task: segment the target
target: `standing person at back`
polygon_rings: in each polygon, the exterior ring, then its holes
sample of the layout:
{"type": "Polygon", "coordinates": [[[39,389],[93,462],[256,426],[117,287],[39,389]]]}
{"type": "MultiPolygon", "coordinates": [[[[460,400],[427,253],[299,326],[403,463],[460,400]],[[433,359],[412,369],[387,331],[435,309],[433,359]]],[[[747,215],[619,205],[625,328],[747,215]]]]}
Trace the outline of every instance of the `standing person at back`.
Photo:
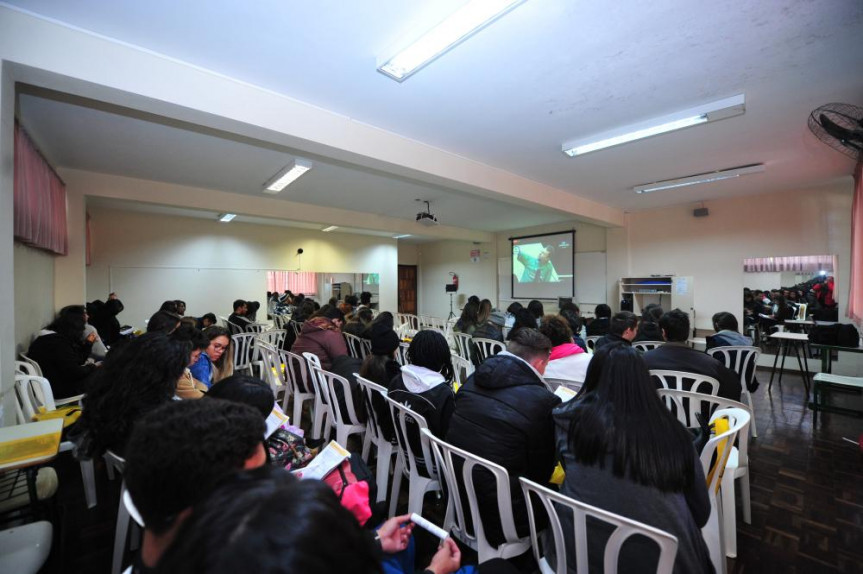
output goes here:
{"type": "Polygon", "coordinates": [[[718,396],[739,401],[741,392],[741,384],[738,376],[713,357],[689,347],[687,341],[690,331],[690,324],[688,315],[679,309],[675,309],[664,314],[658,322],[667,343],[648,352],[644,355],[644,360],[650,370],[668,370],[688,372],[708,376],[719,380],[718,396]]]}
{"type": "MultiPolygon", "coordinates": [[[[534,329],[521,328],[509,340],[507,350],[485,360],[455,396],[455,407],[446,437],[447,442],[503,466],[509,473],[513,513],[518,534],[525,537],[529,532],[526,508],[518,477],[523,476],[542,484],[548,482],[555,464],[554,429],[551,411],[561,401],[548,388],[542,379],[552,345],[548,338],[534,329]]],[[[504,540],[499,515],[498,503],[494,480],[489,477],[478,477],[476,481],[478,502],[486,536],[491,544],[498,545],[504,540]]]]}

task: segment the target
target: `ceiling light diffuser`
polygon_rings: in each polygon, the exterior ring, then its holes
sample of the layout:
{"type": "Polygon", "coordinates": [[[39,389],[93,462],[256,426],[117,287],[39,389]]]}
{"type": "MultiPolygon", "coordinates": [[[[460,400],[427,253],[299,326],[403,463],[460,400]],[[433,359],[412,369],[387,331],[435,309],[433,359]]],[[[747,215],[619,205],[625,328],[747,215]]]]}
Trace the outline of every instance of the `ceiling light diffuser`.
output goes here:
{"type": "Polygon", "coordinates": [[[572,157],[669,132],[678,130],[697,125],[740,115],[745,112],[745,96],[741,94],[653,119],[608,131],[590,137],[564,143],[562,147],[563,152],[572,157]]]}
{"type": "Polygon", "coordinates": [[[335,230],[338,229],[338,226],[332,225],[322,229],[323,232],[330,232],[335,230]]]}
{"type": "Polygon", "coordinates": [[[229,222],[233,220],[237,215],[238,214],[228,213],[223,213],[218,216],[220,222],[229,222]]]}
{"type": "Polygon", "coordinates": [[[699,174],[682,178],[661,181],[634,187],[633,190],[639,194],[706,183],[710,183],[739,177],[745,175],[756,173],[764,172],[765,168],[763,164],[754,164],[735,168],[699,174]]]}
{"type": "Polygon", "coordinates": [[[400,235],[395,235],[394,234],[393,239],[400,239],[410,237],[412,236],[409,234],[402,234],[400,235]]]}
{"type": "Polygon", "coordinates": [[[472,0],[405,48],[401,50],[378,67],[378,71],[399,82],[403,81],[426,65],[525,1],[526,0],[472,0]]]}
{"type": "Polygon", "coordinates": [[[264,193],[277,194],[312,168],[312,162],[308,160],[298,158],[281,170],[265,184],[264,193]]]}

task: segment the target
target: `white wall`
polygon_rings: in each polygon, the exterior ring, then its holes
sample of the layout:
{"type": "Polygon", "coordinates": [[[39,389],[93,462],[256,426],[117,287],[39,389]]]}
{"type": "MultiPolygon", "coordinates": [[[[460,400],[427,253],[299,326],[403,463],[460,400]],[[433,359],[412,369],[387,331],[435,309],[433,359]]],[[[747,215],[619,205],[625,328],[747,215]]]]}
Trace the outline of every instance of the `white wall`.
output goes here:
{"type": "MultiPolygon", "coordinates": [[[[14,249],[14,288],[15,330],[16,352],[26,352],[35,333],[52,321],[54,316],[54,260],[56,256],[40,250],[15,242],[14,249]]],[[[84,304],[83,298],[78,304],[84,304]]]]}
{"type": "Polygon", "coordinates": [[[93,240],[93,265],[87,269],[87,297],[104,299],[111,290],[116,292],[127,308],[119,317],[121,322],[138,327],[167,299],[181,299],[187,302],[187,312],[195,316],[210,311],[220,315],[230,314],[232,301],[238,298],[265,301],[267,269],[293,270],[297,268],[296,249],[303,247],[302,270],[323,272],[380,273],[382,309],[395,309],[397,297],[397,249],[395,240],[363,235],[310,231],[292,228],[235,223],[225,224],[208,220],[97,209],[90,209],[93,240]]]}
{"type": "Polygon", "coordinates": [[[459,275],[459,290],[453,299],[453,310],[458,317],[469,295],[477,295],[480,299],[487,298],[494,301],[497,293],[497,283],[496,279],[497,261],[494,244],[459,241],[443,241],[419,245],[418,250],[419,271],[418,308],[419,313],[445,318],[450,314],[450,296],[445,291],[445,285],[451,282],[450,271],[459,275]],[[480,261],[476,263],[471,262],[470,254],[473,249],[480,249],[480,261]]]}
{"type": "MultiPolygon", "coordinates": [[[[13,211],[14,185],[13,180],[14,150],[14,112],[15,108],[14,81],[10,68],[10,63],[0,60],[0,300],[8,302],[14,301],[15,288],[13,279],[14,273],[13,238],[14,234],[13,211]]],[[[11,413],[14,405],[14,393],[10,392],[14,384],[14,364],[16,340],[15,331],[16,313],[8,311],[0,325],[0,425],[16,424],[13,416],[4,416],[4,413],[11,413]]]]}

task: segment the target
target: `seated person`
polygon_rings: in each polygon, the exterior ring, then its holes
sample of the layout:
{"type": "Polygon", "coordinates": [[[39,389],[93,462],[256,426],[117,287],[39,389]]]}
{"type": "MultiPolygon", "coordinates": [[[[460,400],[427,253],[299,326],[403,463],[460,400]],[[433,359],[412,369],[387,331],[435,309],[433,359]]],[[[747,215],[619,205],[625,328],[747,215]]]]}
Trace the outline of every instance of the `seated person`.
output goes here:
{"type": "Polygon", "coordinates": [[[52,391],[56,399],[71,397],[85,392],[86,381],[97,368],[95,364],[86,362],[98,334],[84,335],[87,321],[87,314],[84,306],[74,305],[62,308],[54,321],[38,333],[28,349],[28,357],[39,365],[45,378],[50,382],[52,391]]]}
{"type": "Polygon", "coordinates": [[[171,401],[141,418],[130,438],[124,473],[124,479],[130,495],[145,524],[140,553],[133,571],[154,568],[171,543],[182,524],[189,516],[194,505],[202,501],[212,489],[234,472],[264,465],[267,457],[263,444],[265,425],[259,414],[250,406],[224,400],[203,400],[199,401],[171,401]]]}
{"type": "Polygon", "coordinates": [[[107,302],[94,301],[93,311],[90,315],[88,322],[96,328],[104,344],[109,347],[121,338],[120,332],[121,328],[117,315],[123,311],[124,307],[122,303],[117,297],[115,293],[110,293],[107,302]]]}
{"type": "MultiPolygon", "coordinates": [[[[209,339],[202,334],[198,329],[184,323],[171,334],[172,339],[188,344],[191,348],[190,359],[187,367],[193,367],[210,343],[209,339]]],[[[194,377],[189,368],[186,368],[177,382],[175,394],[182,399],[198,399],[204,396],[209,386],[194,377]]]]}
{"type": "Polygon", "coordinates": [[[147,327],[146,331],[149,333],[154,332],[159,332],[165,334],[169,334],[179,327],[181,322],[181,317],[175,313],[168,311],[160,310],[153,314],[147,322],[147,327]]]}
{"type": "MultiPolygon", "coordinates": [[[[527,536],[529,532],[527,510],[518,477],[522,476],[541,484],[547,483],[555,466],[554,429],[550,411],[561,402],[548,388],[542,378],[547,365],[552,345],[546,336],[531,328],[519,328],[511,338],[506,350],[485,360],[455,395],[455,406],[445,440],[455,446],[503,466],[510,475],[510,492],[516,529],[519,536],[527,536]]],[[[479,475],[475,481],[477,488],[476,494],[486,536],[491,545],[499,545],[504,539],[499,516],[498,499],[494,479],[479,475]]]]}
{"type": "Polygon", "coordinates": [[[479,310],[479,303],[468,301],[462,310],[461,316],[453,327],[454,332],[462,333],[472,335],[477,326],[479,310]]]}
{"type": "Polygon", "coordinates": [[[615,314],[610,320],[608,333],[595,342],[595,350],[598,350],[605,346],[610,344],[621,343],[630,345],[635,336],[638,322],[636,315],[629,311],[622,311],[615,314]]]}
{"type": "Polygon", "coordinates": [[[477,326],[472,336],[474,338],[481,338],[495,340],[500,342],[504,342],[503,332],[502,330],[506,322],[506,318],[503,312],[497,311],[492,311],[486,320],[477,326]]]}
{"type": "MultiPolygon", "coordinates": [[[[618,343],[598,350],[588,370],[588,378],[577,400],[572,400],[554,410],[557,446],[566,473],[560,492],[574,499],[644,523],[672,534],[679,543],[673,573],[712,573],[710,554],[701,532],[712,510],[701,463],[692,443],[692,437],[658,397],[644,362],[637,352],[628,346],[618,343]]],[[[658,555],[655,545],[633,537],[622,546],[619,567],[621,572],[655,570],[658,555]]],[[[588,530],[588,557],[591,571],[602,571],[603,546],[610,532],[610,527],[596,525],[588,530]]],[[[566,532],[572,532],[572,514],[558,513],[566,532]]],[[[566,541],[570,565],[574,568],[574,549],[571,536],[566,541]]]]}
{"type": "Polygon", "coordinates": [[[247,327],[250,322],[246,316],[248,309],[246,301],[241,299],[233,301],[233,313],[228,317],[229,327],[233,334],[245,332],[247,327]]]}
{"type": "Polygon", "coordinates": [[[343,333],[347,333],[355,336],[368,338],[366,333],[373,320],[373,315],[372,310],[366,307],[359,308],[345,324],[342,330],[343,333]]]}
{"type": "Polygon", "coordinates": [[[515,322],[515,314],[519,311],[523,309],[522,304],[516,301],[512,303],[507,307],[506,314],[506,321],[505,328],[512,328],[515,322]]]}
{"type": "Polygon", "coordinates": [[[246,312],[243,318],[248,323],[255,323],[257,319],[256,316],[257,313],[260,308],[260,303],[256,301],[246,301],[246,312]]]}
{"type": "Polygon", "coordinates": [[[136,421],[144,415],[161,405],[172,401],[178,380],[188,366],[192,345],[171,338],[163,333],[145,333],[114,350],[89,381],[87,392],[82,400],[82,414],[75,426],[76,441],[83,455],[88,457],[101,456],[107,449],[120,456],[124,456],[127,441],[136,421]]]}
{"type": "Polygon", "coordinates": [[[372,294],[367,291],[363,291],[360,295],[360,301],[359,308],[371,308],[371,304],[372,294]]]}
{"type": "Polygon", "coordinates": [[[179,316],[177,304],[175,300],[168,300],[164,301],[160,307],[159,311],[165,311],[179,316]]]}
{"type": "Polygon", "coordinates": [[[348,355],[346,343],[340,329],[344,322],[344,317],[340,310],[334,307],[330,307],[304,322],[299,336],[293,344],[292,352],[302,356],[303,351],[315,354],[320,360],[323,370],[330,370],[334,359],[341,356],[348,355]]]}
{"type": "Polygon", "coordinates": [[[512,340],[516,333],[523,328],[532,329],[536,330],[536,322],[534,314],[525,308],[523,308],[515,312],[515,319],[511,328],[506,337],[507,341],[512,340]]]}
{"type": "Polygon", "coordinates": [[[651,341],[663,341],[661,330],[658,323],[664,311],[658,304],[648,304],[643,311],[636,335],[632,342],[651,341]]]}
{"type": "Polygon", "coordinates": [[[557,379],[582,383],[585,379],[586,372],[592,356],[573,342],[572,332],[567,322],[560,315],[546,315],[542,320],[539,331],[551,341],[552,347],[549,361],[544,374],[545,378],[557,379]]]}
{"type": "Polygon", "coordinates": [[[181,317],[185,316],[186,309],[186,305],[185,301],[179,300],[175,300],[176,310],[177,314],[181,316],[181,317]]]}
{"type": "Polygon", "coordinates": [[[586,343],[582,335],[586,336],[586,330],[584,326],[584,321],[578,313],[578,312],[568,306],[571,305],[577,309],[577,307],[573,304],[566,305],[561,310],[559,315],[565,320],[566,320],[573,334],[573,342],[585,351],[588,350],[586,343]]]}
{"type": "Polygon", "coordinates": [[[199,329],[203,330],[211,326],[217,325],[218,323],[216,316],[212,313],[206,313],[199,319],[198,324],[199,329]]]}
{"type": "Polygon", "coordinates": [[[595,307],[595,318],[588,323],[586,336],[602,336],[608,333],[611,315],[611,308],[606,304],[600,304],[595,307]]]}
{"type": "Polygon", "coordinates": [[[541,320],[544,315],[544,308],[542,304],[539,300],[531,300],[526,308],[533,314],[537,328],[541,320]]]}
{"type": "Polygon", "coordinates": [[[706,346],[707,349],[724,346],[752,346],[752,339],[739,333],[737,319],[732,313],[726,312],[720,312],[713,315],[712,320],[714,328],[717,333],[706,338],[707,343],[706,346]]]}
{"type": "Polygon", "coordinates": [[[208,388],[219,381],[232,375],[234,362],[233,339],[226,328],[216,325],[208,328],[202,332],[208,341],[208,345],[190,368],[191,373],[194,378],[202,383],[208,388]]]}
{"type": "Polygon", "coordinates": [[[358,305],[358,299],[356,295],[348,295],[344,297],[344,302],[338,308],[342,311],[347,321],[351,319],[358,305]]]}
{"type": "Polygon", "coordinates": [[[648,368],[652,370],[668,370],[688,372],[708,376],[718,380],[719,384],[718,396],[739,401],[741,393],[741,384],[737,374],[709,355],[691,348],[687,342],[690,331],[689,315],[677,308],[664,314],[660,320],[660,324],[666,344],[656,348],[644,354],[644,360],[648,368]]]}

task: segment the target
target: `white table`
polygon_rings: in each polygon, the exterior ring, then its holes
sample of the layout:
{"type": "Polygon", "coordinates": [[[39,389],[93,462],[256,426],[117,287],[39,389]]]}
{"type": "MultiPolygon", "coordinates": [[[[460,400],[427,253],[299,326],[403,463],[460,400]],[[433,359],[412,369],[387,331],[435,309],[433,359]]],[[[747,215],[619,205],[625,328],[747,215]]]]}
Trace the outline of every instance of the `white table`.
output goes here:
{"type": "Polygon", "coordinates": [[[772,385],[780,353],[782,354],[782,361],[778,381],[781,387],[781,381],[784,370],[785,359],[788,353],[789,347],[793,346],[800,370],[803,377],[805,387],[807,394],[807,402],[810,388],[808,361],[805,349],[802,355],[802,362],[801,359],[801,347],[809,342],[808,335],[804,333],[777,332],[770,335],[771,338],[779,341],[780,346],[775,357],[770,380],[768,387],[768,393],[772,389],[772,385]]]}

